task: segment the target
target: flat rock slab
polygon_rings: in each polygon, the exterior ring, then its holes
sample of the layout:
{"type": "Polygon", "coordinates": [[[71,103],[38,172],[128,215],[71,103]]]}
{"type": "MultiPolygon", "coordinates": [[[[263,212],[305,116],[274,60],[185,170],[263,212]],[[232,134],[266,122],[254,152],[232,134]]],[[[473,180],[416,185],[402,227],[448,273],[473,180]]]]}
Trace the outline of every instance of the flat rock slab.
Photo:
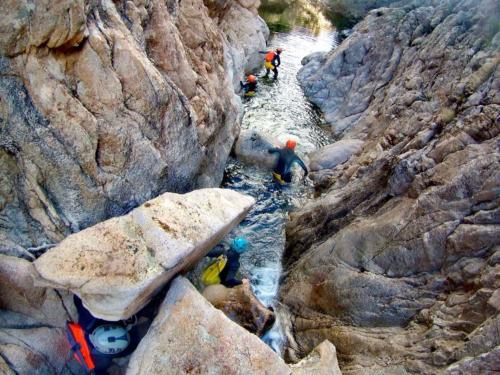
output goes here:
{"type": "Polygon", "coordinates": [[[56,288],[68,289],[79,296],[88,310],[96,317],[108,320],[119,320],[128,318],[147,304],[157,291],[180,271],[187,268],[204,255],[214,246],[235,226],[241,221],[254,203],[254,199],[231,190],[223,189],[201,189],[183,195],[171,193],[166,193],[145,203],[124,216],[111,219],[69,236],[34,262],[35,267],[40,276],[38,283],[51,285],[56,288]]]}
{"type": "Polygon", "coordinates": [[[312,171],[316,171],[335,168],[336,166],[345,162],[354,154],[360,151],[364,142],[360,140],[352,139],[342,140],[323,147],[309,154],[308,156],[310,160],[309,166],[312,171]]]}
{"type": "Polygon", "coordinates": [[[173,282],[156,318],[130,360],[126,375],[151,374],[257,374],[291,374],[291,370],[278,355],[258,338],[233,322],[220,311],[215,308],[184,278],[178,277],[173,282]]]}

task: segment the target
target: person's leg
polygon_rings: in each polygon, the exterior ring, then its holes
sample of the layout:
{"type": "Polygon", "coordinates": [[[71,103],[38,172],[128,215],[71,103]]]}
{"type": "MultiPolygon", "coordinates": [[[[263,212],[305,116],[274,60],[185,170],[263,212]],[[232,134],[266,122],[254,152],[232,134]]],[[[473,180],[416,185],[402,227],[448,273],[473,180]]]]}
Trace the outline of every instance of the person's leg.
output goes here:
{"type": "Polygon", "coordinates": [[[269,74],[270,70],[271,69],[266,68],[266,73],[264,77],[266,77],[267,78],[269,74]]]}
{"type": "Polygon", "coordinates": [[[277,79],[278,75],[278,71],[277,67],[274,67],[273,71],[274,75],[274,79],[277,79]]]}

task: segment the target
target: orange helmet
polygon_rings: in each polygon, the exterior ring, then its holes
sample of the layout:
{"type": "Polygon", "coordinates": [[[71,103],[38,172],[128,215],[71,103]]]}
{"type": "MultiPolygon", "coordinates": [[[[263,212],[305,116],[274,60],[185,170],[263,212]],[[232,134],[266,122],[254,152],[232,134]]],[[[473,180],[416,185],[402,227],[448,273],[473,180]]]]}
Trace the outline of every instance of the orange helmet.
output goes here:
{"type": "Polygon", "coordinates": [[[290,139],[288,140],[287,140],[286,144],[286,148],[294,150],[297,144],[298,143],[294,140],[290,139]]]}
{"type": "Polygon", "coordinates": [[[248,75],[247,80],[248,82],[253,83],[257,81],[256,77],[253,75],[248,75]]]}

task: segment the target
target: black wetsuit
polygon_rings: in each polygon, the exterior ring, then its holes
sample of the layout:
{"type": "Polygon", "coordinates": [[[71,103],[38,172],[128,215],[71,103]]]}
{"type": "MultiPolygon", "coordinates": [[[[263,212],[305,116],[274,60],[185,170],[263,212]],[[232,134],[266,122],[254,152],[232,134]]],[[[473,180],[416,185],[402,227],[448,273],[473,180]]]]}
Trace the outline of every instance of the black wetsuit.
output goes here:
{"type": "Polygon", "coordinates": [[[245,84],[244,85],[242,81],[240,81],[240,85],[243,90],[244,90],[245,94],[251,92],[255,92],[257,88],[257,82],[245,82],[245,84]]]}
{"type": "Polygon", "coordinates": [[[222,246],[218,246],[209,252],[206,256],[213,257],[217,257],[223,254],[225,254],[227,258],[227,262],[224,268],[219,275],[221,280],[221,284],[227,287],[231,287],[236,286],[242,284],[242,281],[236,277],[236,275],[239,269],[240,265],[239,258],[240,260],[240,254],[231,248],[227,252],[222,246]]]}
{"type": "Polygon", "coordinates": [[[291,168],[294,162],[298,163],[304,171],[306,176],[308,174],[308,170],[304,163],[295,153],[292,149],[286,148],[274,148],[267,151],[270,153],[277,153],[279,156],[276,166],[274,169],[274,173],[280,175],[281,179],[287,182],[291,182],[292,178],[291,168]]]}
{"type": "Polygon", "coordinates": [[[101,325],[108,324],[115,324],[125,326],[120,322],[111,322],[96,318],[84,307],[80,298],[75,295],[74,298],[74,303],[78,313],[78,322],[85,332],[85,337],[91,351],[91,355],[95,365],[95,369],[94,371],[96,375],[103,375],[108,373],[107,370],[112,364],[112,359],[116,357],[124,357],[132,353],[139,343],[139,336],[136,327],[132,327],[129,331],[130,341],[129,346],[124,351],[114,355],[109,354],[109,355],[99,352],[91,343],[90,336],[94,329],[101,325]]]}
{"type": "MultiPolygon", "coordinates": [[[[274,53],[274,57],[271,62],[271,64],[275,67],[272,69],[274,76],[275,80],[278,76],[278,72],[277,67],[279,67],[281,65],[280,54],[276,52],[274,53]]],[[[270,71],[271,70],[266,67],[266,72],[265,77],[267,77],[270,71]]],[[[264,54],[266,54],[270,52],[268,51],[259,51],[259,53],[264,54]]]]}

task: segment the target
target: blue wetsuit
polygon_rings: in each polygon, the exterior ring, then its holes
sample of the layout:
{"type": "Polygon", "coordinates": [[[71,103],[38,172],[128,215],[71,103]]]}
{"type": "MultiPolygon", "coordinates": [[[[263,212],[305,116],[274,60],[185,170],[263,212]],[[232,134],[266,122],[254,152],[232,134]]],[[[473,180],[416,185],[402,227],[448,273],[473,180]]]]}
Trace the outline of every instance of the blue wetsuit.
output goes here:
{"type": "Polygon", "coordinates": [[[231,287],[236,286],[242,284],[242,281],[236,277],[236,275],[239,269],[240,265],[239,258],[240,260],[240,254],[231,248],[227,252],[222,246],[218,246],[209,252],[206,256],[213,257],[217,257],[223,254],[227,256],[227,261],[226,265],[219,275],[221,280],[221,284],[227,287],[231,287]]]}
{"type": "Polygon", "coordinates": [[[308,174],[308,170],[304,163],[295,153],[292,149],[286,148],[273,148],[268,150],[269,153],[277,153],[279,156],[277,163],[274,169],[274,173],[278,174],[283,181],[287,182],[291,182],[292,178],[291,168],[294,162],[298,163],[304,171],[306,176],[308,174]]]}

